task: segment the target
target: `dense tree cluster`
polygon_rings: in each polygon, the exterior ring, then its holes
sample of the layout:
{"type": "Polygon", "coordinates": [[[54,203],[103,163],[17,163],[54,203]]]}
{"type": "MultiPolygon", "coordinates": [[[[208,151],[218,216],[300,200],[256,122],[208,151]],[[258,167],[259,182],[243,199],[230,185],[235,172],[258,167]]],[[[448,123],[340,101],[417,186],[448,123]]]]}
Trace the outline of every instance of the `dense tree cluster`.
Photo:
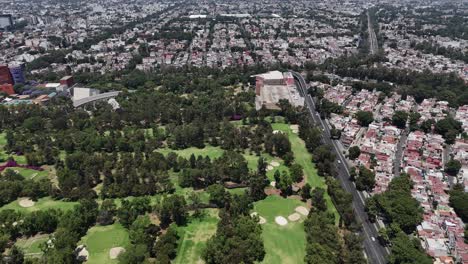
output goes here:
{"type": "Polygon", "coordinates": [[[48,179],[34,180],[26,179],[18,173],[11,169],[7,169],[2,173],[0,175],[0,206],[7,204],[15,200],[20,197],[29,197],[35,200],[42,197],[48,196],[54,194],[54,189],[52,185],[48,179]]]}
{"type": "Polygon", "coordinates": [[[262,230],[258,222],[258,218],[252,218],[249,214],[249,210],[252,209],[251,199],[247,195],[239,196],[235,195],[233,198],[226,201],[225,209],[221,209],[220,216],[221,220],[218,224],[217,232],[213,237],[208,240],[207,245],[203,253],[203,259],[209,264],[242,263],[254,263],[263,260],[265,253],[263,242],[261,235],[262,230]]]}
{"type": "Polygon", "coordinates": [[[370,219],[374,219],[378,216],[381,216],[388,224],[393,223],[398,225],[401,230],[408,234],[412,233],[416,228],[416,227],[422,220],[422,208],[420,208],[418,201],[413,198],[410,192],[413,184],[408,174],[403,174],[400,176],[395,178],[391,181],[387,190],[380,194],[376,194],[367,200],[366,209],[369,215],[370,219]]]}

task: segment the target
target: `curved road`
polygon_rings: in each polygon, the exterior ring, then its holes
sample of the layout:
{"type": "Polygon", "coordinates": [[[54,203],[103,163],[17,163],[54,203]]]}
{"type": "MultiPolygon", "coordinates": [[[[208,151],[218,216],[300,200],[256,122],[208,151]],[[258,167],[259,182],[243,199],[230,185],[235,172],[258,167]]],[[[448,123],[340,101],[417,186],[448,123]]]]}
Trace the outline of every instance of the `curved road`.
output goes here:
{"type": "Polygon", "coordinates": [[[350,176],[345,157],[339,148],[336,141],[330,138],[330,131],[328,127],[321,119],[319,115],[316,111],[315,104],[311,96],[307,94],[308,86],[301,74],[291,71],[301,92],[305,98],[305,105],[308,109],[314,123],[321,128],[323,132],[322,137],[323,142],[332,146],[339,161],[336,165],[339,179],[343,188],[353,196],[353,207],[357,221],[362,223],[362,236],[364,239],[363,244],[369,263],[383,264],[387,263],[386,258],[388,254],[388,249],[382,246],[378,241],[378,228],[376,224],[368,222],[367,214],[365,211],[365,200],[362,194],[356,190],[355,185],[349,180],[350,176]]]}
{"type": "Polygon", "coordinates": [[[96,95],[81,99],[73,101],[73,105],[75,108],[83,105],[89,103],[96,101],[113,98],[118,96],[120,92],[121,91],[117,91],[113,92],[109,92],[96,95]]]}

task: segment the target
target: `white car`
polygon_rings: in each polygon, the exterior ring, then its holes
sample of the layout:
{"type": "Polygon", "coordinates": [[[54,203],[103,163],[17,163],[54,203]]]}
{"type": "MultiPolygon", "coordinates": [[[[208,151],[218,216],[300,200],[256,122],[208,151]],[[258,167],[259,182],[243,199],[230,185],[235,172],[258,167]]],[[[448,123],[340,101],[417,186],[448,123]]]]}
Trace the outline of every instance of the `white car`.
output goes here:
{"type": "Polygon", "coordinates": [[[338,163],[341,164],[341,160],[337,160],[338,163]]]}

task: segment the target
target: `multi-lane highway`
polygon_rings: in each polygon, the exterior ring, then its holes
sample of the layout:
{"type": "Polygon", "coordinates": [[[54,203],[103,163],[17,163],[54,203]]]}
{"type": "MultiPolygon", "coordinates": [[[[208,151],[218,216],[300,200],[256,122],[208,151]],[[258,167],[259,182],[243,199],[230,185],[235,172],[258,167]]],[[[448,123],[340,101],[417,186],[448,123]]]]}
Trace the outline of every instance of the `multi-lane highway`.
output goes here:
{"type": "Polygon", "coordinates": [[[337,163],[336,165],[339,179],[343,188],[353,196],[353,207],[357,221],[362,222],[362,236],[364,239],[363,244],[369,263],[384,264],[386,263],[386,257],[388,254],[388,249],[382,246],[378,241],[378,228],[376,224],[369,222],[365,210],[365,200],[363,194],[356,190],[355,185],[349,180],[350,176],[347,162],[336,141],[331,139],[329,127],[320,117],[316,110],[315,104],[311,96],[307,92],[308,86],[301,74],[295,72],[291,72],[295,79],[298,88],[305,98],[305,106],[310,114],[315,125],[321,128],[323,132],[322,137],[323,143],[332,146],[337,158],[337,163]]]}
{"type": "Polygon", "coordinates": [[[369,12],[367,11],[368,26],[369,44],[369,48],[372,55],[379,53],[378,52],[378,44],[377,39],[370,16],[369,12]]]}

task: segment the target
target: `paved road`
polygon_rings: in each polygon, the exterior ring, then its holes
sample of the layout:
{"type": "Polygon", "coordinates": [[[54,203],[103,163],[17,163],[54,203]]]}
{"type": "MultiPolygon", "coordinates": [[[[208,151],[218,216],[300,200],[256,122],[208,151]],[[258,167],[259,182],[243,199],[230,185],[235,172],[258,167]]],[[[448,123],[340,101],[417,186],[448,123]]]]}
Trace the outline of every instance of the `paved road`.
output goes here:
{"type": "Polygon", "coordinates": [[[339,149],[338,144],[335,140],[331,140],[329,127],[321,119],[319,115],[315,110],[315,104],[311,96],[307,92],[308,86],[302,76],[299,73],[293,72],[292,73],[301,92],[305,98],[305,105],[308,109],[311,116],[315,124],[323,130],[322,139],[323,142],[332,146],[337,158],[340,162],[336,164],[339,179],[343,188],[353,196],[353,207],[357,221],[362,222],[362,235],[364,239],[363,244],[369,263],[376,264],[385,264],[388,250],[379,243],[377,239],[378,235],[378,229],[376,224],[368,222],[367,214],[365,211],[365,201],[362,193],[357,191],[354,184],[349,180],[350,176],[346,160],[343,154],[339,149]]]}
{"type": "Polygon", "coordinates": [[[367,10],[368,26],[369,44],[369,48],[372,55],[377,54],[378,50],[378,44],[377,39],[373,26],[372,22],[370,18],[369,12],[367,10]]]}

